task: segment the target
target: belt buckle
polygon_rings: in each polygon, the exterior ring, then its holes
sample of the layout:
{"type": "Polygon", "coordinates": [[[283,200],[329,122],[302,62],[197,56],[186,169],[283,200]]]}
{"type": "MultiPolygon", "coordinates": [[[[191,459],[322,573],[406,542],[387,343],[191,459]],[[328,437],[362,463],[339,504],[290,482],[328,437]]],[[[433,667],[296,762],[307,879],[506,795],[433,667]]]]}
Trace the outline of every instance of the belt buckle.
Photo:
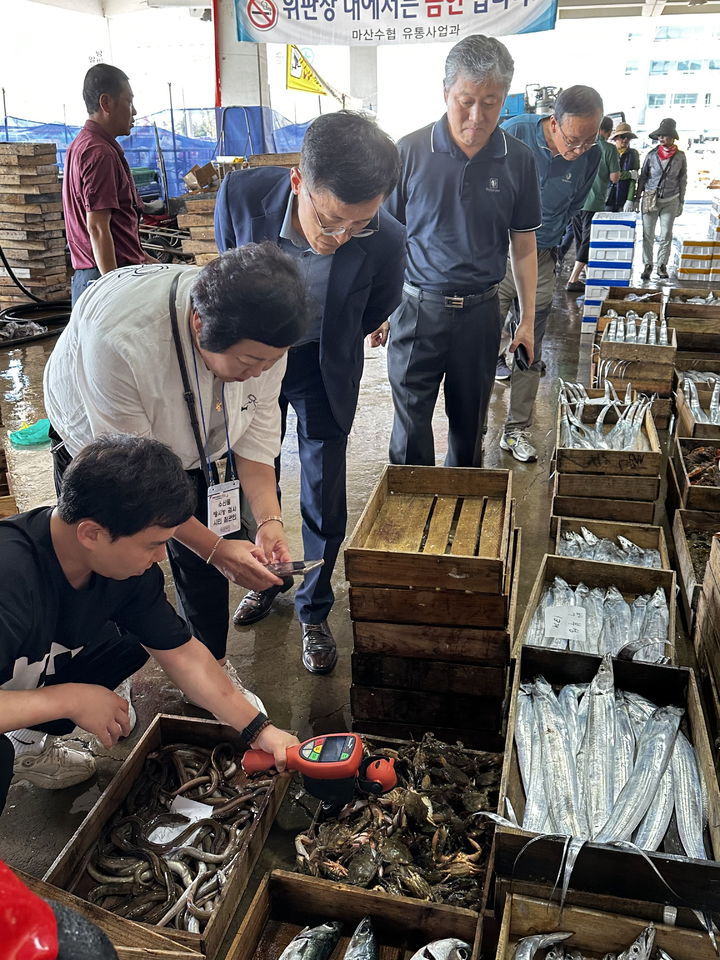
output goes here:
{"type": "Polygon", "coordinates": [[[445,306],[448,308],[460,309],[464,308],[465,304],[464,302],[465,298],[458,296],[454,296],[450,297],[446,296],[445,299],[445,306]]]}

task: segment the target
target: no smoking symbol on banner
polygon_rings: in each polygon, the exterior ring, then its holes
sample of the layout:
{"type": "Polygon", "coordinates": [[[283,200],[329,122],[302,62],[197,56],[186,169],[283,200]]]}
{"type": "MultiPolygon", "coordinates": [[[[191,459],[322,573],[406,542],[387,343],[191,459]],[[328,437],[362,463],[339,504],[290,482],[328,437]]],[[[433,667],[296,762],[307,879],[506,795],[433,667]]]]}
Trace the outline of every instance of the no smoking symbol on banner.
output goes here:
{"type": "Polygon", "coordinates": [[[247,14],[252,26],[259,30],[268,30],[275,26],[278,18],[278,10],[273,0],[248,0],[247,7],[247,14]]]}

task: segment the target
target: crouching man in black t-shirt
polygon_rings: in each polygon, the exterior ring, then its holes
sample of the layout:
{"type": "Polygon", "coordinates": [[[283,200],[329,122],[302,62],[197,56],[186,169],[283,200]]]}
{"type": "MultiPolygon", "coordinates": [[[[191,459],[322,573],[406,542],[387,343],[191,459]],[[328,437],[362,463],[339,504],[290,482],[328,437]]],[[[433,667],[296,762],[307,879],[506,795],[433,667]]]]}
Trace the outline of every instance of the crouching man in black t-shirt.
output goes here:
{"type": "Polygon", "coordinates": [[[243,733],[246,742],[274,754],[278,769],[284,768],[286,747],[299,741],[290,734],[277,728],[234,686],[209,650],[194,637],[166,600],[163,575],[157,563],[166,557],[166,543],[193,512],[195,495],[178,457],[157,440],[117,434],[92,441],[73,461],[65,473],[57,508],[42,507],[0,522],[0,732],[0,778],[0,811],[4,805],[12,774],[50,790],[78,784],[93,775],[95,766],[91,752],[73,749],[55,738],[79,727],[96,736],[108,749],[131,730],[128,702],[112,691],[142,666],[151,654],[186,697],[243,733]]]}

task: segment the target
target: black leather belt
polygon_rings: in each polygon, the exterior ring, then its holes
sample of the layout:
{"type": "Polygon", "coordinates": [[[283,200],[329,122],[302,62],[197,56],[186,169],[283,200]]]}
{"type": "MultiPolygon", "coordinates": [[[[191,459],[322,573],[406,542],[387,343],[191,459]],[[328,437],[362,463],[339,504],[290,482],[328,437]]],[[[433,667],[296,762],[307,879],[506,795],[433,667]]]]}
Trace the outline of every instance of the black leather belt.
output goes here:
{"type": "Polygon", "coordinates": [[[480,293],[461,296],[443,294],[424,290],[408,283],[403,283],[403,291],[421,301],[426,300],[432,303],[438,303],[452,309],[462,309],[492,299],[498,291],[498,284],[493,285],[480,293]]]}

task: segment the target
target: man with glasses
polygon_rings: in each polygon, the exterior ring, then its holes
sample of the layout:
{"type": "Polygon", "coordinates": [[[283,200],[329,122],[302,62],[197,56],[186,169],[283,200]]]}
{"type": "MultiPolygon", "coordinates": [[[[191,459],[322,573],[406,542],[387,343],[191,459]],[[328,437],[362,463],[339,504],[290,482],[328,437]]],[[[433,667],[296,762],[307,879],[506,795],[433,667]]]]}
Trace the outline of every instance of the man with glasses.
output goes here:
{"type": "MultiPolygon", "coordinates": [[[[522,368],[515,362],[512,368],[510,406],[500,446],[521,463],[537,460],[537,451],[530,441],[529,432],[542,369],[542,343],[554,293],[557,251],[566,226],[581,209],[591,188],[601,160],[598,133],[603,114],[603,102],[597,91],[587,86],[575,85],[561,92],[557,100],[554,115],[523,115],[510,119],[502,125],[505,130],[529,146],[534,156],[540,183],[542,210],[542,225],[537,232],[537,281],[534,334],[534,359],[528,368],[522,368]]],[[[506,273],[499,290],[501,314],[505,317],[512,307],[515,312],[519,286],[509,260],[506,273]]],[[[515,335],[516,323],[513,315],[510,334],[515,335]]],[[[501,354],[498,364],[505,361],[501,354]]]]}
{"type": "Polygon", "coordinates": [[[393,393],[394,419],[390,445],[392,463],[435,465],[432,417],[442,381],[448,423],[447,467],[482,467],[483,427],[491,395],[502,328],[498,304],[498,285],[504,274],[508,250],[516,267],[523,320],[511,349],[522,344],[531,360],[536,276],[535,232],[541,220],[538,187],[531,151],[498,128],[499,116],[513,77],[514,63],[507,48],[494,38],[473,34],[451,48],[445,63],[444,90],[447,112],[441,119],[404,137],[398,145],[404,165],[400,181],[386,207],[408,227],[408,258],[402,303],[391,319],[387,369],[393,393]]]}
{"type": "MultiPolygon", "coordinates": [[[[218,194],[215,217],[216,242],[221,251],[255,240],[274,240],[297,262],[311,307],[311,322],[307,333],[290,352],[280,396],[284,432],[288,404],[295,408],[301,471],[300,501],[305,558],[324,559],[324,565],[308,574],[295,594],[295,608],[301,627],[304,666],[312,673],[329,673],[337,662],[336,645],[327,621],[334,599],[330,578],[346,529],[346,445],[355,414],[364,359],[363,338],[369,334],[371,346],[385,344],[388,318],[400,300],[405,259],[405,231],[380,205],[396,185],[400,167],[398,151],[388,136],[368,117],[348,110],[318,117],[306,132],[298,168],[269,167],[233,172],[224,179],[218,194]]],[[[266,616],[276,595],[293,584],[286,580],[283,586],[247,593],[235,613],[235,624],[250,625],[266,616]]],[[[279,457],[275,469],[280,477],[279,457]]]]}

